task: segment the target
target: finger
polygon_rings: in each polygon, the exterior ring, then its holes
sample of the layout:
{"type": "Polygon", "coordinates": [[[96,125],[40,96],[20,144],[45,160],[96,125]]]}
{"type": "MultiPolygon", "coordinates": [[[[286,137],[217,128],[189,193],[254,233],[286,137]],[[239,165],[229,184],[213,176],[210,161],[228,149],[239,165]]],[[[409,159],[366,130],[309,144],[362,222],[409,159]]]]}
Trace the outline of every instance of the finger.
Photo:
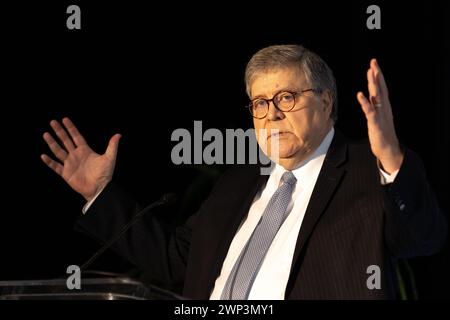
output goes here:
{"type": "Polygon", "coordinates": [[[357,99],[361,106],[367,118],[371,116],[375,113],[375,108],[369,101],[362,92],[358,92],[357,95],[357,99]]]}
{"type": "Polygon", "coordinates": [[[385,81],[384,76],[379,65],[377,60],[376,59],[372,59],[371,62],[371,67],[374,71],[374,76],[379,87],[382,93],[380,93],[384,96],[387,96],[388,94],[388,90],[387,85],[385,81]]]}
{"type": "Polygon", "coordinates": [[[75,149],[75,147],[72,141],[65,130],[62,127],[57,120],[52,120],[50,123],[51,127],[52,127],[56,134],[60,139],[65,147],[69,152],[75,149]]]}
{"type": "Polygon", "coordinates": [[[64,162],[64,161],[67,157],[67,152],[62,148],[61,147],[48,132],[45,132],[43,136],[44,139],[52,152],[60,161],[64,162]]]}
{"type": "Polygon", "coordinates": [[[118,150],[118,147],[121,136],[120,134],[115,134],[110,140],[107,148],[105,153],[109,158],[114,159],[116,158],[118,150]]]}
{"type": "Polygon", "coordinates": [[[41,157],[42,161],[51,169],[59,175],[62,176],[63,168],[63,166],[59,163],[55,161],[45,154],[42,154],[41,157]]]}
{"type": "Polygon", "coordinates": [[[367,75],[368,85],[369,97],[378,97],[380,96],[380,92],[378,84],[374,74],[374,71],[371,67],[369,70],[368,68],[367,75]]]}
{"type": "Polygon", "coordinates": [[[73,123],[69,118],[65,117],[62,121],[64,125],[68,131],[76,146],[79,146],[87,144],[84,138],[80,133],[76,127],[73,123]]]}

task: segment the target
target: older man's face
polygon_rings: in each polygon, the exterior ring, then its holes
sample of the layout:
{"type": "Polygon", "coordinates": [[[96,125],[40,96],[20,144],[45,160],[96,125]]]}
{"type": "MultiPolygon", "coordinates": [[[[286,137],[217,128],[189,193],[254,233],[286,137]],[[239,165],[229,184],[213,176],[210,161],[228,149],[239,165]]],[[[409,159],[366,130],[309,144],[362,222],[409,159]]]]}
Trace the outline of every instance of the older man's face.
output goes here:
{"type": "MultiPolygon", "coordinates": [[[[269,157],[273,143],[279,142],[279,160],[272,158],[287,170],[291,170],[295,168],[318,147],[325,136],[333,125],[330,115],[332,106],[332,102],[329,92],[317,93],[309,91],[297,96],[294,108],[287,113],[276,109],[272,101],[269,106],[269,111],[266,117],[262,119],[254,119],[254,124],[257,134],[257,140],[263,150],[267,150],[269,157]],[[270,129],[279,129],[279,135],[270,135],[270,129]],[[265,136],[258,134],[259,129],[267,129],[265,136]]],[[[312,88],[302,73],[295,69],[285,68],[287,69],[277,69],[259,74],[254,80],[250,88],[251,99],[259,98],[272,99],[278,92],[287,91],[295,92],[312,88]]]]}

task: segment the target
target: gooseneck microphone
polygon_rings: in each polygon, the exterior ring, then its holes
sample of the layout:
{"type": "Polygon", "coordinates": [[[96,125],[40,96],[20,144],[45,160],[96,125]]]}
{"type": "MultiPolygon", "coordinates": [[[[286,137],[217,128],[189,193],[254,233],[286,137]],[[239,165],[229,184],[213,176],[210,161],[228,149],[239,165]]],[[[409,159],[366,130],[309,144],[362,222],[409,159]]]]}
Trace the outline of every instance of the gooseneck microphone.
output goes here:
{"type": "Polygon", "coordinates": [[[151,211],[155,208],[160,206],[167,205],[172,205],[176,200],[176,195],[172,193],[167,193],[162,196],[159,200],[149,205],[134,215],[132,219],[120,230],[121,231],[111,238],[96,252],[79,268],[81,272],[85,271],[87,267],[89,267],[102,253],[108,249],[126,233],[142,216],[151,211]]]}

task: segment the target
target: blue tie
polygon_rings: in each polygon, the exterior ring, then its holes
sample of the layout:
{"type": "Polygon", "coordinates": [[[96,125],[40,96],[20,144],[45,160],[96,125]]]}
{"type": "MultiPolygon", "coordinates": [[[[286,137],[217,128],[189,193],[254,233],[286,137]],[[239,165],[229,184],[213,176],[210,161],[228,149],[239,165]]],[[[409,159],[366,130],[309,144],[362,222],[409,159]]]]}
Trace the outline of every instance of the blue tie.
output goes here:
{"type": "Polygon", "coordinates": [[[247,299],[254,281],[270,246],[278,231],[286,217],[286,210],[292,196],[296,181],[296,179],[292,172],[286,171],[281,177],[282,184],[275,192],[271,198],[261,217],[261,218],[233,267],[222,292],[221,299],[225,300],[236,299],[238,300],[247,299]]]}

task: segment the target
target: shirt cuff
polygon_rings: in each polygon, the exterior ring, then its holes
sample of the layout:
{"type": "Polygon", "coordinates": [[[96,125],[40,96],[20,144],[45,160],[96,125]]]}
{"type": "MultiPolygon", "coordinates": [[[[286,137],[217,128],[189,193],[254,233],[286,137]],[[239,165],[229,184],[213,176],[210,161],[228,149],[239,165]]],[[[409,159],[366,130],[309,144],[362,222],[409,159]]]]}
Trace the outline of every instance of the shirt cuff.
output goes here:
{"type": "Polygon", "coordinates": [[[377,161],[377,165],[379,170],[380,176],[380,181],[382,185],[386,185],[394,182],[395,179],[400,169],[397,170],[390,174],[384,171],[381,167],[378,160],[377,161]]]}
{"type": "Polygon", "coordinates": [[[97,198],[99,196],[106,186],[106,184],[103,188],[102,187],[98,193],[89,201],[83,206],[82,210],[82,214],[84,215],[95,201],[97,198]]]}

